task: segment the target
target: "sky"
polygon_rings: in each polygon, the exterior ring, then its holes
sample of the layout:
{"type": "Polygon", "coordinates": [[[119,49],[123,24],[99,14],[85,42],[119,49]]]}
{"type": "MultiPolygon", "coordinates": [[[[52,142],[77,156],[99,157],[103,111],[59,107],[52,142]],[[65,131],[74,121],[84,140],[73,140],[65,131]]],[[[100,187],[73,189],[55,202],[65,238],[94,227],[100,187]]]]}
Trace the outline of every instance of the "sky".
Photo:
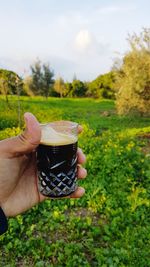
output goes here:
{"type": "Polygon", "coordinates": [[[94,79],[99,75],[108,72],[111,68],[116,57],[122,57],[129,48],[127,40],[128,34],[140,33],[143,27],[150,27],[150,18],[149,14],[150,8],[150,0],[144,0],[73,0],[4,0],[0,0],[0,68],[4,68],[15,71],[22,77],[26,76],[30,74],[30,67],[38,58],[43,63],[49,63],[51,68],[54,72],[56,78],[60,76],[66,81],[71,81],[75,75],[79,80],[90,81],[94,79]]]}

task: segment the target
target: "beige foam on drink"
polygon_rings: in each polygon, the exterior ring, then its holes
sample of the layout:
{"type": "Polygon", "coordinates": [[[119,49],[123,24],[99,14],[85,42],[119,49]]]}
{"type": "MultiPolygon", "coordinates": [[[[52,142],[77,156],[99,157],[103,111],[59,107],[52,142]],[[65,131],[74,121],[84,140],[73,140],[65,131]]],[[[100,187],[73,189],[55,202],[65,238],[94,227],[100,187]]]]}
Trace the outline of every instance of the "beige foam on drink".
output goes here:
{"type": "Polygon", "coordinates": [[[77,142],[77,137],[73,136],[74,135],[68,134],[60,133],[56,131],[51,127],[48,125],[44,126],[42,128],[41,140],[40,143],[43,144],[47,145],[56,146],[63,145],[72,144],[76,142],[77,142]]]}

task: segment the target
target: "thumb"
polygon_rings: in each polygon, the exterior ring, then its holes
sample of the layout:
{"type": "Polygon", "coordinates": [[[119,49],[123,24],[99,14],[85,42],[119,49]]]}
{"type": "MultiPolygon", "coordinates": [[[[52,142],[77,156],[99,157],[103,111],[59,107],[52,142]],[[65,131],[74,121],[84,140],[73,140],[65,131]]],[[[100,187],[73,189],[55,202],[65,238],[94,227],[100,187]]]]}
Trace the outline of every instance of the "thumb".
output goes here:
{"type": "Polygon", "coordinates": [[[24,114],[24,117],[26,125],[26,129],[18,136],[4,140],[0,142],[0,152],[11,156],[19,156],[23,154],[31,152],[33,150],[39,145],[41,137],[41,131],[39,123],[33,114],[27,112],[27,113],[24,114]]]}

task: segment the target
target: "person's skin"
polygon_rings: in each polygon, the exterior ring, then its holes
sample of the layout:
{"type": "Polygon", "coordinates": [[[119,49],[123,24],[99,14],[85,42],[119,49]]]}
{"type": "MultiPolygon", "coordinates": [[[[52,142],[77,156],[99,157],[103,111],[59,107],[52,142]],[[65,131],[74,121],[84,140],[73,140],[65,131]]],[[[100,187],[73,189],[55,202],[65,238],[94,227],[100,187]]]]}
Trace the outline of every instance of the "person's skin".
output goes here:
{"type": "MultiPolygon", "coordinates": [[[[30,113],[25,113],[24,116],[26,124],[26,128],[24,132],[18,136],[0,141],[0,204],[6,216],[15,216],[29,209],[36,204],[46,199],[46,197],[39,193],[37,187],[36,163],[35,154],[35,148],[39,145],[41,136],[41,131],[39,123],[35,117],[30,113]]],[[[78,178],[82,179],[86,177],[87,173],[85,169],[81,166],[85,161],[85,156],[80,148],[78,150],[78,178]]],[[[84,193],[84,188],[78,187],[76,191],[69,196],[71,198],[80,198],[84,193]]],[[[79,125],[79,132],[82,132],[82,127],[79,125]]]]}

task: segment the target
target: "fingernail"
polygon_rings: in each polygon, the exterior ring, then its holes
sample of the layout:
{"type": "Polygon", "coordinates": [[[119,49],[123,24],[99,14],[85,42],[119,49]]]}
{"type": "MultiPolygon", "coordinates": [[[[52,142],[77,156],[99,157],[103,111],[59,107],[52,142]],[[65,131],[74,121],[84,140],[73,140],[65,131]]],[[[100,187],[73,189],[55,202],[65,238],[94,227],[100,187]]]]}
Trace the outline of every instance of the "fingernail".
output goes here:
{"type": "Polygon", "coordinates": [[[83,177],[84,179],[87,175],[87,170],[84,168],[83,167],[84,177],[83,177]]]}
{"type": "Polygon", "coordinates": [[[83,153],[82,149],[80,148],[78,148],[78,150],[79,152],[83,153]]]}
{"type": "Polygon", "coordinates": [[[27,126],[28,120],[28,118],[26,113],[24,115],[24,119],[27,126]]]}
{"type": "Polygon", "coordinates": [[[85,189],[83,188],[79,188],[81,196],[82,195],[85,193],[85,189]]]}

